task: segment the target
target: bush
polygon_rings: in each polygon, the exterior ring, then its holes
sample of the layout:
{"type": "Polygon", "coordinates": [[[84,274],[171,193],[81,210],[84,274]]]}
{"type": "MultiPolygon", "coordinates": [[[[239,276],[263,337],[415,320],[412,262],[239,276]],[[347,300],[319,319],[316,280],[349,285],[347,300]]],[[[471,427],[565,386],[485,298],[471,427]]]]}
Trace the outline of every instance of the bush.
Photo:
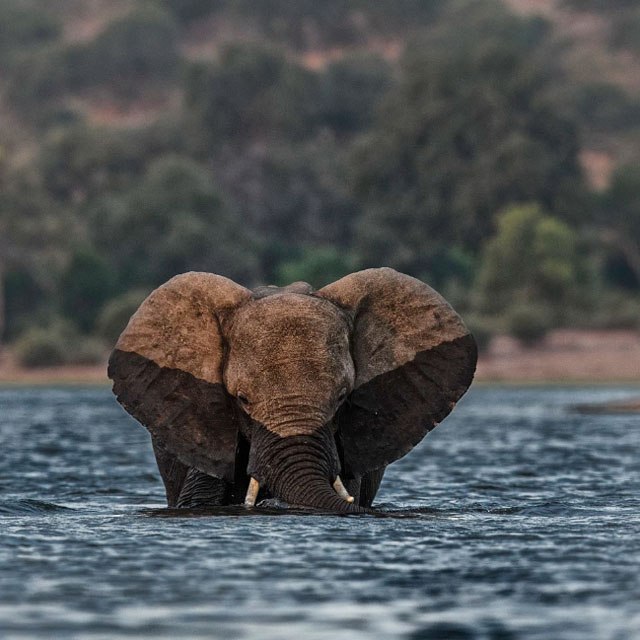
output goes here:
{"type": "Polygon", "coordinates": [[[371,124],[375,110],[379,101],[391,84],[391,69],[386,61],[375,56],[346,58],[334,63],[328,67],[321,79],[323,96],[321,110],[322,122],[339,134],[348,134],[365,129],[371,124]]]}
{"type": "Polygon", "coordinates": [[[66,363],[68,341],[58,328],[30,328],[14,343],[14,352],[19,364],[28,368],[56,366],[66,363]]]}
{"type": "Polygon", "coordinates": [[[634,295],[627,291],[618,291],[603,292],[598,301],[597,308],[591,317],[589,325],[594,328],[610,330],[615,330],[619,329],[623,330],[634,329],[640,330],[640,296],[634,295]]]}
{"type": "Polygon", "coordinates": [[[102,340],[92,337],[77,337],[70,352],[69,351],[66,360],[66,364],[83,365],[93,365],[103,363],[106,358],[106,350],[102,340]]]}
{"type": "Polygon", "coordinates": [[[298,259],[283,263],[276,269],[278,285],[287,285],[295,281],[305,281],[317,288],[324,286],[350,273],[355,270],[355,262],[352,256],[333,247],[308,247],[298,259]]]}
{"type": "Polygon", "coordinates": [[[205,166],[183,156],[163,156],[152,163],[138,185],[118,198],[105,198],[92,209],[90,222],[94,243],[117,273],[119,290],[157,286],[176,274],[188,271],[207,271],[221,274],[239,281],[251,281],[254,272],[255,260],[251,238],[246,227],[240,224],[236,214],[214,182],[211,171],[205,166]]]}
{"type": "Polygon", "coordinates": [[[494,336],[498,331],[497,322],[486,317],[472,314],[468,314],[464,316],[465,324],[472,334],[476,342],[479,351],[483,352],[487,351],[494,336]]]}
{"type": "Polygon", "coordinates": [[[172,16],[163,11],[148,6],[134,10],[128,15],[111,23],[93,41],[69,47],[66,53],[66,66],[68,70],[69,90],[80,90],[108,83],[119,97],[132,98],[139,94],[141,85],[156,81],[165,81],[173,78],[178,67],[179,57],[177,46],[177,28],[172,16]]]}
{"type": "Polygon", "coordinates": [[[617,17],[614,23],[610,40],[612,47],[620,49],[629,49],[636,54],[640,51],[640,10],[636,9],[617,17]]]}
{"type": "Polygon", "coordinates": [[[196,64],[191,66],[186,78],[185,95],[188,118],[191,124],[194,149],[205,152],[224,141],[232,140],[236,143],[257,137],[269,139],[275,137],[299,140],[317,131],[320,100],[319,76],[301,66],[289,61],[278,51],[255,45],[233,45],[222,51],[219,63],[214,65],[196,64]]]}
{"type": "Polygon", "coordinates": [[[64,321],[57,319],[45,327],[32,327],[24,332],[14,343],[14,352],[18,363],[25,368],[48,367],[64,365],[81,365],[98,364],[105,359],[105,348],[101,341],[94,338],[79,335],[71,325],[64,321]]]}
{"type": "Polygon", "coordinates": [[[219,1],[214,4],[209,0],[162,0],[162,5],[166,7],[180,22],[185,24],[206,16],[217,10],[220,4],[224,4],[219,1]]]}
{"type": "Polygon", "coordinates": [[[93,328],[100,310],[112,292],[114,281],[114,274],[111,267],[89,247],[84,247],[75,251],[61,279],[61,298],[62,310],[65,316],[73,319],[78,328],[84,333],[89,333],[93,328]]]}
{"type": "Polygon", "coordinates": [[[505,317],[505,323],[508,334],[516,338],[522,343],[527,346],[531,346],[543,339],[553,325],[553,319],[551,313],[544,307],[520,303],[517,303],[508,310],[505,317]]]}
{"type": "Polygon", "coordinates": [[[54,40],[61,33],[60,24],[46,11],[39,9],[32,0],[24,0],[20,2],[9,2],[5,1],[0,2],[0,53],[5,54],[31,48],[54,40]]]}
{"type": "Polygon", "coordinates": [[[47,191],[59,199],[71,200],[75,203],[81,203],[109,192],[122,191],[138,183],[147,165],[161,155],[180,146],[180,133],[178,124],[172,121],[161,121],[155,124],[136,128],[113,128],[74,123],[67,126],[56,127],[45,136],[41,146],[37,167],[47,191]]]}
{"type": "Polygon", "coordinates": [[[12,73],[9,94],[12,100],[35,115],[45,113],[58,104],[54,101],[71,92],[81,92],[97,87],[106,88],[119,99],[132,99],[137,97],[151,85],[163,84],[175,78],[180,62],[177,40],[177,27],[171,15],[147,5],[136,10],[120,19],[112,22],[92,41],[70,44],[53,42],[33,50],[28,49],[16,58],[12,73]]]}
{"type": "Polygon", "coordinates": [[[482,312],[499,315],[507,313],[515,299],[535,305],[542,303],[560,309],[571,301],[578,284],[578,265],[575,236],[573,229],[557,218],[550,216],[536,204],[510,206],[499,215],[497,232],[484,246],[483,255],[476,284],[482,312]]]}
{"type": "Polygon", "coordinates": [[[113,299],[106,304],[97,320],[97,334],[109,345],[114,345],[127,324],[130,318],[140,305],[149,291],[143,290],[132,290],[113,299]]]}

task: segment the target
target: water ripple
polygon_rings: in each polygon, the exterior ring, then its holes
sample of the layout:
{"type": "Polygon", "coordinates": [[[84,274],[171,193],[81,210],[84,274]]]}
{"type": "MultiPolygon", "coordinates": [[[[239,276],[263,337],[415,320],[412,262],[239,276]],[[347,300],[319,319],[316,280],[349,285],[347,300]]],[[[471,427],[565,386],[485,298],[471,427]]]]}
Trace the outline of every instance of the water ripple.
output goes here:
{"type": "Polygon", "coordinates": [[[567,409],[575,403],[620,399],[637,393],[637,389],[577,388],[474,388],[449,419],[404,459],[388,468],[374,514],[345,516],[269,506],[190,510],[167,509],[147,434],[117,406],[106,389],[0,389],[0,447],[4,455],[0,471],[0,634],[1,638],[225,638],[276,640],[346,637],[355,640],[387,639],[574,640],[588,638],[623,640],[640,637],[640,490],[638,422],[634,416],[578,416],[567,409]]]}

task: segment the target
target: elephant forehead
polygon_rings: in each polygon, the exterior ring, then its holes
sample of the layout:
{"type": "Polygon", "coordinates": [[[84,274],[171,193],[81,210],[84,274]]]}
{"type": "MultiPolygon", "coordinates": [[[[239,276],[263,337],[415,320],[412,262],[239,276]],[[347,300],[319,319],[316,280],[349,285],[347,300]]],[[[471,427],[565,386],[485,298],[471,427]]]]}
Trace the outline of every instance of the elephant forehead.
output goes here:
{"type": "Polygon", "coordinates": [[[298,294],[284,293],[253,301],[243,306],[235,316],[231,333],[232,340],[239,341],[243,344],[250,345],[254,349],[275,349],[279,350],[290,348],[308,348],[312,350],[326,343],[341,343],[347,341],[347,327],[346,320],[334,305],[324,300],[298,294]]]}

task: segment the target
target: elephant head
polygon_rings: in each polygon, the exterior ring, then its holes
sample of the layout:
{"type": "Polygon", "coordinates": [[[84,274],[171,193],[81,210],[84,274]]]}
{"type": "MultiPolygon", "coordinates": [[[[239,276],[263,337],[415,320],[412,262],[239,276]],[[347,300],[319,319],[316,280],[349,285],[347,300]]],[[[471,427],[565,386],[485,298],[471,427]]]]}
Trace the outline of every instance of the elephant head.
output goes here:
{"type": "Polygon", "coordinates": [[[428,285],[386,267],[353,273],[317,291],[302,282],[284,288],[266,287],[251,291],[223,277],[202,272],[179,275],[151,293],[131,319],[111,355],[109,370],[119,402],[148,429],[161,448],[185,466],[249,489],[247,500],[253,503],[259,485],[287,503],[333,510],[356,510],[338,477],[340,473],[348,484],[368,475],[380,475],[385,466],[408,452],[447,415],[472,382],[476,361],[476,344],[463,323],[447,302],[428,285]]]}

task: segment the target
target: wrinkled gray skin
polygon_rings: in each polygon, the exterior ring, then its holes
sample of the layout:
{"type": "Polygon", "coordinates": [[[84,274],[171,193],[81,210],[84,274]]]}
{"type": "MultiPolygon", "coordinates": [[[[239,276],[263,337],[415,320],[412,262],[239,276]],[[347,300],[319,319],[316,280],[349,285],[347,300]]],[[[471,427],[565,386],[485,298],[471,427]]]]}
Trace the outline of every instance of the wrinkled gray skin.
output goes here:
{"type": "Polygon", "coordinates": [[[241,431],[250,444],[248,474],[254,477],[274,495],[291,504],[310,505],[327,509],[352,509],[329,487],[339,473],[339,460],[334,437],[335,427],[332,421],[340,405],[352,390],[354,381],[354,364],[350,354],[349,325],[346,317],[336,306],[325,300],[304,295],[282,293],[266,297],[244,306],[235,314],[228,330],[229,348],[224,376],[226,388],[238,401],[242,410],[252,420],[244,420],[241,431]]]}
{"type": "Polygon", "coordinates": [[[388,463],[404,455],[447,415],[472,381],[476,355],[475,343],[457,315],[438,294],[423,283],[389,269],[374,269],[356,273],[315,292],[303,282],[284,288],[262,288],[252,292],[214,274],[186,274],[173,279],[152,294],[133,317],[110,358],[109,372],[118,401],[152,433],[154,448],[170,506],[189,507],[242,503],[251,476],[261,484],[259,499],[273,497],[287,503],[333,511],[359,512],[371,506],[388,463]],[[339,473],[354,501],[353,505],[338,496],[332,485],[339,473]]]}

